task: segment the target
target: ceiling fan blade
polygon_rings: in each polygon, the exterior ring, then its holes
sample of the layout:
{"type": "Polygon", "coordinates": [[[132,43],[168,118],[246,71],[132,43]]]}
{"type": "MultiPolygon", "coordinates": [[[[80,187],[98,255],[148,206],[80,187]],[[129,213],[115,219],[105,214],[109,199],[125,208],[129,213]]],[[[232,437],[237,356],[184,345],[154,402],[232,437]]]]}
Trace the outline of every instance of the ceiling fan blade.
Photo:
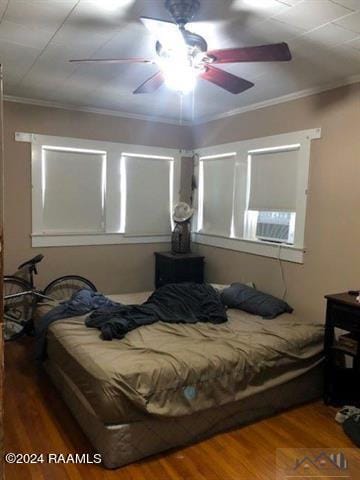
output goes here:
{"type": "Polygon", "coordinates": [[[140,19],[144,25],[155,38],[166,48],[170,49],[174,49],[181,48],[181,46],[185,46],[185,41],[183,36],[179,28],[175,23],[149,17],[140,17],[140,19]]]}
{"type": "Polygon", "coordinates": [[[83,64],[88,63],[114,63],[119,64],[138,63],[142,63],[146,64],[148,63],[152,64],[156,62],[146,59],[141,58],[137,58],[133,57],[135,58],[113,59],[81,59],[73,59],[69,60],[69,62],[74,63],[79,63],[83,64]]]}
{"type": "Polygon", "coordinates": [[[200,77],[224,89],[229,92],[234,94],[238,94],[254,86],[254,84],[240,77],[234,75],[230,73],[212,66],[208,65],[206,71],[200,74],[200,77]]]}
{"type": "Polygon", "coordinates": [[[162,72],[159,71],[144,82],[132,93],[135,94],[152,93],[158,89],[164,82],[164,78],[162,72]]]}
{"type": "Polygon", "coordinates": [[[289,61],[292,57],[288,45],[284,42],[281,43],[264,45],[257,46],[225,49],[214,50],[207,52],[207,55],[214,58],[214,64],[245,62],[255,62],[278,61],[289,61]]]}

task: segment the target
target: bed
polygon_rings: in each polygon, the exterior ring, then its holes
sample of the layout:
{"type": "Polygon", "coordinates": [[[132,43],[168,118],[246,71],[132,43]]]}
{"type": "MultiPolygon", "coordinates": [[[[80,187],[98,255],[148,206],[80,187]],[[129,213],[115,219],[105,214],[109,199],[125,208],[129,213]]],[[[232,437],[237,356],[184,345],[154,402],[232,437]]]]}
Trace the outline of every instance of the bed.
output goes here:
{"type": "MultiPolygon", "coordinates": [[[[284,314],[273,320],[267,320],[238,310],[228,309],[229,322],[217,325],[207,323],[185,324],[172,324],[160,322],[136,329],[121,340],[104,341],[100,339],[98,330],[86,328],[83,316],[56,321],[49,328],[47,334],[47,357],[44,366],[78,422],[96,450],[100,453],[105,467],[116,468],[168,449],[193,443],[227,429],[247,423],[319,397],[322,391],[323,341],[323,325],[316,323],[304,323],[291,314],[284,314]]],[[[113,300],[124,303],[141,303],[147,299],[149,292],[109,296],[113,300]]]]}

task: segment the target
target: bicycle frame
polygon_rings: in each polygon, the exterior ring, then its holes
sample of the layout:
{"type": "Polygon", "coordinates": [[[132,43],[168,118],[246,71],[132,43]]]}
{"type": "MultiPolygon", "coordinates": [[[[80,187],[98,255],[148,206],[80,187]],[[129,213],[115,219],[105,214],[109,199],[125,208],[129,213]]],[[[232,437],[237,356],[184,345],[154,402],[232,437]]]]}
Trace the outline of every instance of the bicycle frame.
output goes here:
{"type": "Polygon", "coordinates": [[[46,296],[40,291],[35,289],[34,278],[34,273],[37,274],[37,270],[35,265],[27,265],[19,269],[11,276],[16,277],[26,281],[31,288],[32,289],[26,291],[8,295],[4,296],[4,300],[7,300],[24,296],[30,295],[33,297],[43,298],[45,299],[54,300],[51,298],[46,296]]]}
{"type": "Polygon", "coordinates": [[[21,292],[13,294],[7,295],[4,298],[5,300],[19,297],[29,295],[46,299],[51,300],[53,300],[54,299],[50,297],[45,295],[41,292],[34,290],[28,290],[30,291],[21,292]]]}
{"type": "Polygon", "coordinates": [[[33,290],[35,289],[34,276],[34,271],[31,266],[27,266],[20,269],[12,276],[18,277],[24,280],[30,285],[33,290]]]}
{"type": "Polygon", "coordinates": [[[34,277],[37,273],[36,265],[44,259],[43,255],[39,254],[30,260],[21,264],[16,272],[12,275],[4,277],[4,285],[8,287],[4,300],[5,340],[12,340],[18,338],[25,333],[33,332],[33,315],[37,306],[42,300],[54,302],[54,306],[60,302],[69,300],[76,291],[85,288],[97,292],[96,288],[94,284],[85,278],[78,275],[67,275],[54,279],[43,289],[37,289],[34,281],[34,277]]]}

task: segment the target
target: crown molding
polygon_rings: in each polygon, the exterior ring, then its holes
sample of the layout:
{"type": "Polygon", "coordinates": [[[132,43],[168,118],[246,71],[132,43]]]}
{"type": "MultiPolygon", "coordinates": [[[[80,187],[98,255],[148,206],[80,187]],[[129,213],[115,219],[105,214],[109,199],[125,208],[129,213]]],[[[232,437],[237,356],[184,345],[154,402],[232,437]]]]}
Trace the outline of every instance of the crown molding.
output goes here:
{"type": "Polygon", "coordinates": [[[340,87],[360,82],[360,75],[354,75],[339,81],[330,83],[320,86],[314,87],[271,99],[241,107],[226,112],[208,116],[201,117],[190,124],[197,125],[208,123],[217,120],[260,109],[295,100],[305,97],[317,94],[340,87]]]}
{"type": "Polygon", "coordinates": [[[166,117],[156,116],[126,112],[115,110],[89,107],[53,102],[45,100],[7,95],[3,95],[5,101],[67,110],[98,114],[154,122],[180,126],[195,126],[230,117],[240,114],[284,103],[320,93],[344,86],[360,82],[360,75],[354,75],[337,82],[332,82],[327,84],[298,91],[292,93],[242,107],[218,114],[201,117],[192,121],[171,119],[166,117]]]}
{"type": "Polygon", "coordinates": [[[146,115],[144,114],[138,114],[116,110],[96,108],[55,102],[45,100],[14,96],[10,95],[4,95],[4,101],[31,105],[75,111],[105,115],[147,121],[162,123],[181,126],[188,126],[192,124],[192,122],[172,119],[166,117],[146,115]]]}
{"type": "Polygon", "coordinates": [[[179,151],[180,155],[184,156],[185,157],[192,157],[194,154],[194,150],[188,149],[180,149],[179,151]]]}

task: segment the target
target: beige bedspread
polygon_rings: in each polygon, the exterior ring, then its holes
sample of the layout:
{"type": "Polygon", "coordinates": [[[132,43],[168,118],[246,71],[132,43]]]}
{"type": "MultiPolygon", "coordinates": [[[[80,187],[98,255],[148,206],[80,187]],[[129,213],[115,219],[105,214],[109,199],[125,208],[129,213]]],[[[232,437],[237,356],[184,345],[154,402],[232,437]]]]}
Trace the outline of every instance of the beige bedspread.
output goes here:
{"type": "MultiPolygon", "coordinates": [[[[267,320],[236,310],[228,310],[229,322],[218,325],[200,323],[194,324],[172,324],[160,322],[131,331],[124,339],[107,342],[100,339],[98,330],[86,328],[83,317],[57,321],[49,327],[47,353],[75,383],[89,402],[100,419],[107,424],[136,421],[144,415],[181,416],[241,399],[275,385],[284,383],[315,367],[322,361],[323,324],[305,323],[297,319],[295,315],[285,314],[273,320],[267,320]]],[[[110,297],[124,303],[139,303],[147,299],[148,293],[110,297]]]]}

